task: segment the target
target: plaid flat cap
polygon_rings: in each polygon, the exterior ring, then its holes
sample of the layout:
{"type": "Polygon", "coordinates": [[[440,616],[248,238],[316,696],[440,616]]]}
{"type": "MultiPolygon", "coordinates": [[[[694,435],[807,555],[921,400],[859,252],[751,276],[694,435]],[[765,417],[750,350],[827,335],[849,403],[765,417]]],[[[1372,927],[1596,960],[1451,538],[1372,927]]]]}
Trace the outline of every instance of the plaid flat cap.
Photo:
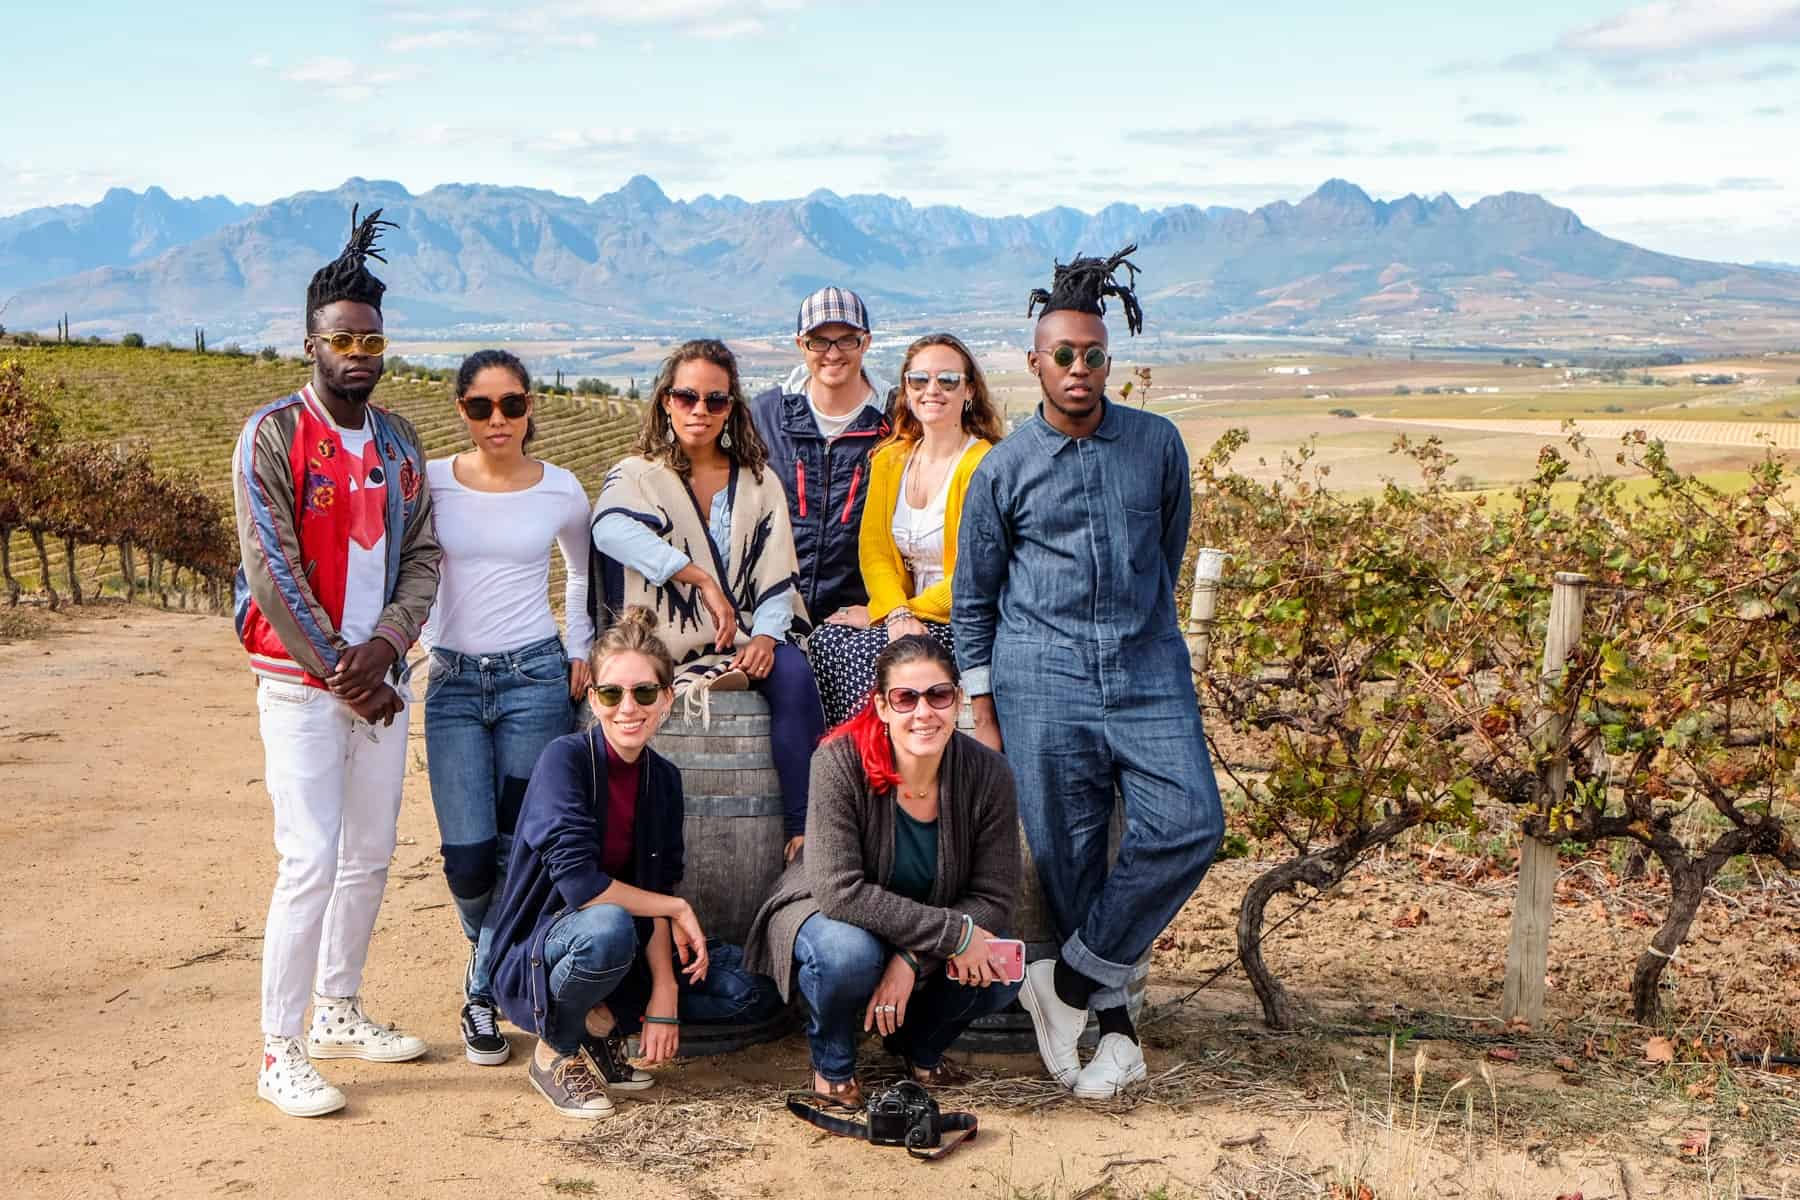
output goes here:
{"type": "Polygon", "coordinates": [[[799,309],[796,332],[801,337],[826,324],[841,323],[867,333],[871,328],[867,309],[860,297],[850,290],[829,285],[816,291],[805,299],[799,309]]]}

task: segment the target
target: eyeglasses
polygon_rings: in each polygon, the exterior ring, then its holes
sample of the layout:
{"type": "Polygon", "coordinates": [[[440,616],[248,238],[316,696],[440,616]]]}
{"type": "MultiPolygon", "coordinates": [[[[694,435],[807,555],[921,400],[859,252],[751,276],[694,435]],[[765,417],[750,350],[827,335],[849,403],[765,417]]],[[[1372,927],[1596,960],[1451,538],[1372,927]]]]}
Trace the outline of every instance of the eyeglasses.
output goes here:
{"type": "MultiPolygon", "coordinates": [[[[1037,347],[1035,353],[1049,353],[1054,363],[1061,368],[1070,368],[1077,359],[1077,351],[1072,347],[1065,344],[1056,346],[1052,351],[1037,347]]],[[[1108,357],[1107,349],[1100,346],[1091,346],[1079,353],[1084,365],[1091,370],[1098,370],[1106,364],[1108,357]]]]}
{"type": "MultiPolygon", "coordinates": [[[[496,404],[495,400],[488,397],[472,396],[461,398],[460,403],[469,420],[480,422],[490,420],[496,404]]],[[[502,415],[509,420],[516,420],[527,416],[530,406],[530,399],[526,394],[515,393],[500,397],[497,403],[502,415]]]]}
{"type": "Polygon", "coordinates": [[[381,333],[355,333],[339,330],[313,334],[314,338],[321,340],[337,354],[349,354],[355,347],[355,353],[372,356],[382,356],[389,340],[381,333]]]}
{"type": "Polygon", "coordinates": [[[842,335],[834,339],[810,335],[804,338],[802,343],[805,349],[814,353],[823,353],[834,347],[845,353],[850,353],[858,349],[862,344],[864,335],[860,334],[842,335]]]}
{"type": "Polygon", "coordinates": [[[611,684],[590,685],[588,691],[603,707],[612,708],[619,706],[628,691],[639,707],[649,707],[657,701],[666,686],[652,681],[632,685],[628,688],[623,685],[611,684]]]}
{"type": "MultiPolygon", "coordinates": [[[[690,411],[703,401],[702,395],[693,389],[682,388],[671,390],[668,394],[668,399],[681,409],[690,411]]],[[[733,397],[729,392],[709,392],[704,397],[704,403],[708,413],[715,415],[725,412],[731,405],[733,397]]]]}
{"type": "Polygon", "coordinates": [[[934,685],[922,692],[916,689],[900,687],[890,689],[887,693],[887,701],[890,708],[899,713],[911,713],[916,707],[922,697],[932,709],[941,710],[949,708],[957,698],[958,690],[955,684],[946,682],[934,685]]]}
{"type": "Polygon", "coordinates": [[[933,374],[922,371],[908,371],[903,376],[905,382],[912,391],[924,392],[934,378],[943,392],[948,393],[957,391],[963,384],[965,377],[963,373],[958,371],[944,371],[933,374]]]}

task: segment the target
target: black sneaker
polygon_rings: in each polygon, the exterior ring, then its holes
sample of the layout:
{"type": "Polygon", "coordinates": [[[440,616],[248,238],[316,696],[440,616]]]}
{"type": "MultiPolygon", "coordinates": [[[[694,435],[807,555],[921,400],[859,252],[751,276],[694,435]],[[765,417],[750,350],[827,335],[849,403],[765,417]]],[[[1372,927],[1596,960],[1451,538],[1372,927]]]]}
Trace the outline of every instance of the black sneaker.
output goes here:
{"type": "Polygon", "coordinates": [[[602,1037],[588,1036],[582,1044],[599,1070],[609,1090],[632,1091],[643,1090],[653,1086],[656,1081],[654,1076],[631,1065],[628,1060],[624,1037],[616,1032],[602,1037]]]}
{"type": "Polygon", "coordinates": [[[495,1005],[481,1000],[473,1000],[463,1006],[461,1014],[461,1032],[467,1060],[476,1065],[492,1066],[505,1063],[510,1058],[510,1044],[498,1030],[498,1013],[495,1005]]]}

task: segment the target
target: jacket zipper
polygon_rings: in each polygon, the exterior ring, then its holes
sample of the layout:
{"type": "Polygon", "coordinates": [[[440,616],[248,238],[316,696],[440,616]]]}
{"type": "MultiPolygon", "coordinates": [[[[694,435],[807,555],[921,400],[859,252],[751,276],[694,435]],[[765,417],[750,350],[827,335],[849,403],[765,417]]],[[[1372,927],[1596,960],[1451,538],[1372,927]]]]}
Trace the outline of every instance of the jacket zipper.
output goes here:
{"type": "Polygon", "coordinates": [[[840,525],[848,524],[861,476],[861,464],[858,464],[853,471],[853,476],[851,481],[847,498],[839,520],[840,525]]]}
{"type": "Polygon", "coordinates": [[[807,514],[805,469],[803,459],[797,455],[796,460],[796,488],[798,495],[798,514],[801,519],[805,518],[807,514]]]}

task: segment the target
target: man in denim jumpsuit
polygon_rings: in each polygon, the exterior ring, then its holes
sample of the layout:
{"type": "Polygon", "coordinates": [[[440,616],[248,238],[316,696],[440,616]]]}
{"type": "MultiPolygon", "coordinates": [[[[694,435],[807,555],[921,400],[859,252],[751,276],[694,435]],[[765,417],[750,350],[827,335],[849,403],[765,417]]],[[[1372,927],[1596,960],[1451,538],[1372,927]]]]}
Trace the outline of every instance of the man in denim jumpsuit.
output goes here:
{"type": "Polygon", "coordinates": [[[1191,500],[1188,457],[1175,425],[1162,416],[1119,405],[1104,395],[1110,361],[1103,298],[1120,299],[1132,334],[1141,329],[1141,310],[1130,286],[1113,279],[1121,265],[1135,277],[1130,247],[1109,259],[1080,258],[1057,267],[1052,291],[1034,290],[1027,313],[1044,304],[1026,363],[1041,385],[1042,403],[974,472],[965,502],[952,593],[956,650],[981,741],[1005,751],[1017,778],[1020,814],[1062,948],[1058,957],[1030,964],[1020,998],[1033,1020],[1041,1055],[1052,1075],[1082,1098],[1107,1099],[1146,1075],[1143,1057],[1125,1004],[1132,967],[1175,916],[1207,870],[1223,834],[1223,816],[1173,598],[1188,534],[1191,500]],[[1115,787],[1123,797],[1125,828],[1116,863],[1109,873],[1106,854],[1115,787]],[[1092,1060],[1083,1068],[1076,1049],[1091,1007],[1103,1035],[1092,1060]]]}

